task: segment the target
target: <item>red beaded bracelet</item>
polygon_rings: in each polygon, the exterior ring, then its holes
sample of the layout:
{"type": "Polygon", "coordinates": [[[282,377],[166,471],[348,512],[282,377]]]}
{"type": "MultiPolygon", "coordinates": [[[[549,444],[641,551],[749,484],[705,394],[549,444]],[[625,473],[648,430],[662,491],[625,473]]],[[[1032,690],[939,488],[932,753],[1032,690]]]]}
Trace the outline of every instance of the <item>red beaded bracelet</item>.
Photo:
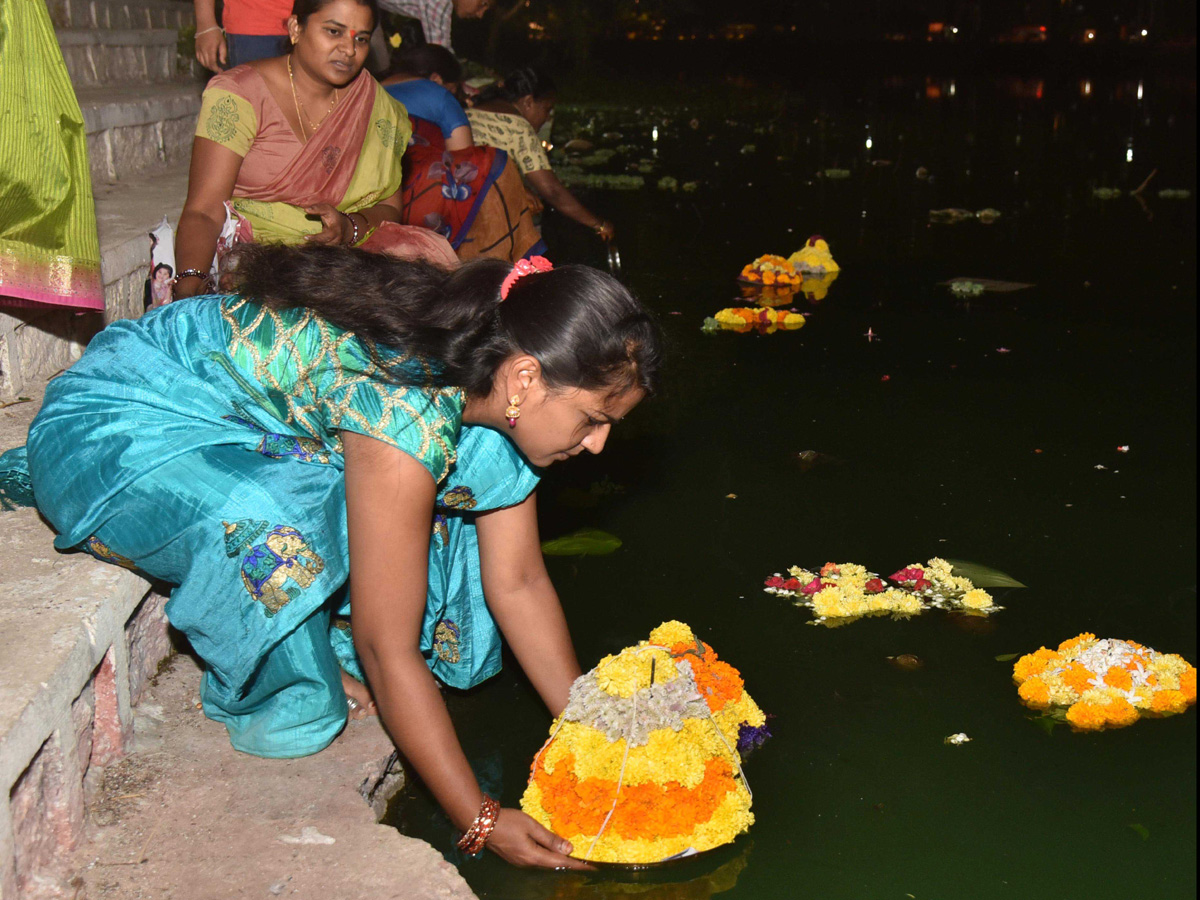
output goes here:
{"type": "Polygon", "coordinates": [[[474,855],[482,850],[495,827],[500,811],[500,805],[498,801],[485,794],[480,811],[466,832],[457,844],[458,849],[469,855],[474,855]]]}

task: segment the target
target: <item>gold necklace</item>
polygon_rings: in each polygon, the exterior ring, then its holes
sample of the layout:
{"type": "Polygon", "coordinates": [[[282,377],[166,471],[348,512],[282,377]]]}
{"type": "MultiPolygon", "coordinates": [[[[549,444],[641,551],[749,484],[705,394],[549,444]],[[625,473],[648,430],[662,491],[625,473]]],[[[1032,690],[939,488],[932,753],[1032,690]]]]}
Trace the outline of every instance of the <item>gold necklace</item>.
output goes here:
{"type": "Polygon", "coordinates": [[[315,132],[333,110],[339,100],[337,88],[333,88],[333,95],[329,109],[319,123],[314,124],[304,111],[294,84],[293,71],[289,54],[286,59],[290,85],[296,109],[298,122],[301,129],[303,143],[307,143],[309,137],[305,131],[304,120],[308,119],[309,131],[315,132]]]}

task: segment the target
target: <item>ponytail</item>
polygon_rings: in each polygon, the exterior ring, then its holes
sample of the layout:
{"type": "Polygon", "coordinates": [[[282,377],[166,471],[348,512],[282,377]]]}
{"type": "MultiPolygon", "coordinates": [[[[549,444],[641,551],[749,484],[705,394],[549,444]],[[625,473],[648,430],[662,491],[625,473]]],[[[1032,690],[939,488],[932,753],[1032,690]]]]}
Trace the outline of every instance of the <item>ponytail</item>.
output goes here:
{"type": "MultiPolygon", "coordinates": [[[[461,387],[470,397],[490,394],[495,373],[506,358],[525,352],[537,358],[550,389],[606,389],[617,395],[636,387],[650,396],[657,388],[662,356],[662,335],[652,316],[615,278],[586,266],[572,265],[520,278],[501,302],[500,286],[513,267],[505,261],[479,258],[450,271],[420,260],[402,260],[361,250],[328,247],[243,244],[233,252],[230,279],[237,292],[274,309],[305,307],[337,326],[380,345],[433,362],[433,385],[461,387]]],[[[391,371],[397,383],[426,384],[428,376],[398,366],[391,371]]]]}

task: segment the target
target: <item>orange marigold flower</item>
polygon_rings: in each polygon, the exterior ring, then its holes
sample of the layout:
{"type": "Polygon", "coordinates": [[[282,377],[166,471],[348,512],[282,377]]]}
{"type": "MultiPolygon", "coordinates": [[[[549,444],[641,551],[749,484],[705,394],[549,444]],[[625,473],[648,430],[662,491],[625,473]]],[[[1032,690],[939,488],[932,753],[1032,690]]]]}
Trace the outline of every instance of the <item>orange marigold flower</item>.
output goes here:
{"type": "MultiPolygon", "coordinates": [[[[1133,686],[1131,675],[1125,668],[1114,666],[1109,668],[1103,679],[1105,683],[1114,688],[1125,691],[1131,690],[1133,686]]],[[[1079,664],[1075,663],[1072,668],[1079,664]]]]}
{"type": "Polygon", "coordinates": [[[1136,708],[1126,700],[1118,698],[1111,701],[1104,708],[1104,713],[1108,727],[1124,727],[1134,724],[1138,719],[1140,714],[1136,708]]]}
{"type": "Polygon", "coordinates": [[[1191,704],[1196,702],[1196,668],[1190,665],[1186,671],[1180,675],[1180,690],[1186,698],[1188,703],[1191,704]]]}
{"type": "Polygon", "coordinates": [[[1189,701],[1183,691],[1164,690],[1156,692],[1153,696],[1151,708],[1153,712],[1165,715],[1183,713],[1189,705],[1189,701]]]}
{"type": "Polygon", "coordinates": [[[1042,647],[1032,655],[1047,662],[1052,662],[1057,661],[1061,658],[1059,652],[1042,647]]]}
{"type": "Polygon", "coordinates": [[[1044,709],[1049,707],[1049,688],[1040,677],[1031,677],[1021,684],[1018,691],[1019,698],[1028,706],[1037,709],[1044,709]]]}
{"type": "Polygon", "coordinates": [[[1058,646],[1058,651],[1064,653],[1077,646],[1096,639],[1095,635],[1091,633],[1083,633],[1075,637],[1064,641],[1058,646]]]}
{"type": "Polygon", "coordinates": [[[1015,663],[1013,675],[1015,682],[1020,683],[1043,672],[1048,665],[1047,661],[1032,654],[1023,656],[1015,663]]]}
{"type": "Polygon", "coordinates": [[[1107,718],[1103,708],[1092,704],[1077,702],[1068,708],[1066,715],[1068,722],[1075,728],[1081,730],[1098,730],[1104,728],[1107,718]]]}
{"type": "Polygon", "coordinates": [[[1061,675],[1062,681],[1080,695],[1092,687],[1092,672],[1085,666],[1078,662],[1073,662],[1061,675]]]}

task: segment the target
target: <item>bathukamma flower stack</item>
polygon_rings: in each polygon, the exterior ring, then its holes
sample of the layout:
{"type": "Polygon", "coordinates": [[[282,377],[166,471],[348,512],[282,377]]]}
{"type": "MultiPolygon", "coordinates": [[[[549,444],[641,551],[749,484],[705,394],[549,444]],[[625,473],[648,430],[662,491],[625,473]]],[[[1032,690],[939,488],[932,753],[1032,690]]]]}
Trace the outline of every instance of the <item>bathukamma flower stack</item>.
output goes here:
{"type": "Polygon", "coordinates": [[[1044,648],[1021,657],[1014,666],[1014,681],[1019,685],[1018,696],[1027,707],[1042,710],[1065,710],[1065,719],[1075,730],[1090,731],[1124,727],[1136,723],[1143,715],[1162,716],[1182,713],[1196,701],[1196,668],[1176,654],[1163,654],[1134,642],[1115,639],[1097,639],[1094,634],[1084,633],[1061,643],[1055,650],[1044,648]]]}
{"type": "Polygon", "coordinates": [[[649,639],[606,658],[573,684],[566,709],[551,728],[551,737],[536,755],[521,808],[538,822],[572,843],[574,856],[594,861],[632,864],[657,862],[688,852],[701,852],[729,842],[752,825],[751,795],[742,772],[739,750],[758,745],[766,737],[765,715],[745,691],[741,675],[679,621],[668,621],[651,632],[649,639]]]}

